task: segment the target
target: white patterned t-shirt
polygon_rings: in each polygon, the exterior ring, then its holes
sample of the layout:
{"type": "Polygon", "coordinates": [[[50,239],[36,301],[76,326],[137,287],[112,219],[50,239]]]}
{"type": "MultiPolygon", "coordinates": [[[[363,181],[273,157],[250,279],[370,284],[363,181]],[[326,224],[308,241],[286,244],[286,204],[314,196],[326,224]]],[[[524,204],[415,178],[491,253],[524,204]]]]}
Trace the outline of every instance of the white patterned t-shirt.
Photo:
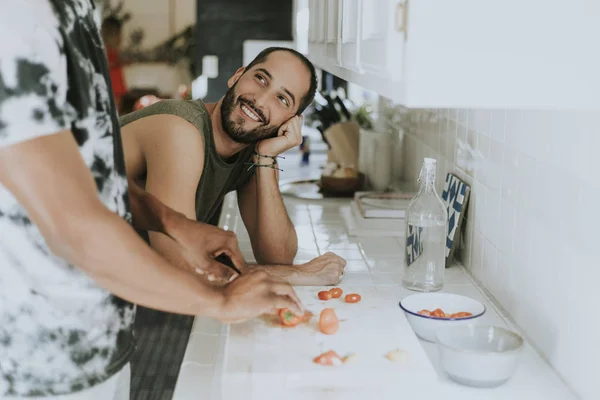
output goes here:
{"type": "MultiPolygon", "coordinates": [[[[0,183],[0,396],[37,396],[66,394],[87,388],[107,379],[127,363],[134,349],[132,326],[135,310],[133,305],[110,294],[80,269],[54,256],[50,251],[38,229],[31,221],[27,212],[8,189],[0,183]]],[[[127,185],[119,126],[110,88],[109,70],[98,27],[97,13],[91,0],[19,0],[0,2],[0,92],[0,146],[5,150],[22,142],[70,129],[79,147],[80,154],[95,179],[99,197],[108,208],[126,220],[130,220],[127,198],[127,185]]]]}

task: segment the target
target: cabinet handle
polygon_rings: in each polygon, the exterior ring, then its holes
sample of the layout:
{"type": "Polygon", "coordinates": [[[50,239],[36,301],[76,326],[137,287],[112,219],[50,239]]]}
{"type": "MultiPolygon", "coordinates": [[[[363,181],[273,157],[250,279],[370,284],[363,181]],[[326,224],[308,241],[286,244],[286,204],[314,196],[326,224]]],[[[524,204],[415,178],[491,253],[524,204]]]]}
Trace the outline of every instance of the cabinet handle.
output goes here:
{"type": "Polygon", "coordinates": [[[396,7],[396,21],[395,23],[397,32],[398,31],[406,34],[407,22],[407,6],[408,0],[405,1],[407,2],[403,3],[398,3],[396,7]]]}

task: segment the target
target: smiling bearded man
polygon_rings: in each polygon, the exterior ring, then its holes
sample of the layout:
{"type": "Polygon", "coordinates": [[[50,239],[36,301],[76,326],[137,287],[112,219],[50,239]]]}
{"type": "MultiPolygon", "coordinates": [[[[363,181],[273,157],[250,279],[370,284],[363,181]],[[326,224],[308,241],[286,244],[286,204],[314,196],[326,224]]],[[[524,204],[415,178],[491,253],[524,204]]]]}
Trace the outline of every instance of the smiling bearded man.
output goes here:
{"type": "MultiPolygon", "coordinates": [[[[250,267],[263,269],[274,278],[296,285],[328,285],[338,283],[343,275],[345,261],[333,253],[328,253],[302,265],[292,265],[298,246],[296,231],[288,216],[278,188],[278,173],[275,156],[301,144],[302,111],[313,101],[317,84],[315,69],[306,57],[292,49],[272,47],[264,50],[246,67],[239,68],[228,82],[229,90],[217,103],[205,104],[201,101],[165,100],[121,118],[124,149],[128,179],[138,184],[171,208],[201,222],[217,224],[224,195],[236,189],[241,216],[249,234],[255,258],[261,266],[250,267]],[[249,168],[249,163],[261,165],[249,168]]],[[[151,231],[148,238],[153,248],[177,266],[203,273],[186,254],[169,236],[151,231]]]]}

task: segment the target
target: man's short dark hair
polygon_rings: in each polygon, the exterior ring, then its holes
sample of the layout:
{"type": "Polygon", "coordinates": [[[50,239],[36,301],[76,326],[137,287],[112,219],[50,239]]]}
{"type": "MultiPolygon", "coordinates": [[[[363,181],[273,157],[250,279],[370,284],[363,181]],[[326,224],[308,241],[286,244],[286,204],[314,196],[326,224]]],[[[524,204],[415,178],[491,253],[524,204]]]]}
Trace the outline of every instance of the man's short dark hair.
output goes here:
{"type": "Polygon", "coordinates": [[[308,58],[299,52],[291,48],[281,47],[270,47],[263,50],[246,66],[246,70],[249,70],[257,64],[263,63],[271,53],[278,51],[285,51],[294,55],[309,69],[311,77],[309,89],[306,95],[302,97],[297,113],[299,115],[311,104],[315,97],[317,86],[317,77],[315,68],[308,58]]]}

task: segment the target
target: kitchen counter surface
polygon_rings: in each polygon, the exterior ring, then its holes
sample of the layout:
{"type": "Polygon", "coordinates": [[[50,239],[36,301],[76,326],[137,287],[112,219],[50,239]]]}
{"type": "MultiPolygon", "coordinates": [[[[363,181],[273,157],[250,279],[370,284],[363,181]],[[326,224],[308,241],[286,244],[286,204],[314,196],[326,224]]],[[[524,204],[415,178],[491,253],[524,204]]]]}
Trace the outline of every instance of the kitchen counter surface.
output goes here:
{"type": "MultiPolygon", "coordinates": [[[[339,211],[340,206],[347,204],[349,200],[333,199],[309,202],[285,197],[286,206],[299,236],[299,249],[295,263],[302,263],[328,251],[333,251],[347,260],[346,274],[339,286],[384,293],[387,302],[399,310],[398,303],[405,295],[414,294],[401,286],[401,271],[403,259],[402,245],[397,238],[349,237],[346,233],[339,211]]],[[[227,344],[232,342],[230,335],[232,327],[204,317],[196,317],[172,400],[203,399],[219,400],[283,398],[274,391],[269,392],[271,375],[252,370],[243,374],[231,374],[225,366],[227,344]],[[239,385],[241,376],[249,385],[239,385]]],[[[528,342],[525,346],[517,372],[509,382],[502,386],[492,389],[477,389],[459,385],[449,380],[439,368],[436,345],[417,339],[413,343],[420,344],[430,363],[429,367],[432,372],[431,385],[426,385],[428,392],[421,391],[418,385],[408,385],[390,395],[379,396],[379,399],[390,398],[398,399],[413,396],[421,398],[436,398],[443,395],[446,399],[487,399],[568,400],[576,398],[555,372],[528,342]]],[[[474,298],[484,303],[488,310],[480,322],[501,326],[520,331],[459,264],[446,269],[444,292],[460,294],[474,298]]],[[[231,194],[225,200],[220,223],[223,228],[237,233],[241,248],[247,260],[254,260],[247,233],[239,216],[235,195],[231,194]]],[[[363,399],[371,393],[336,389],[322,390],[303,387],[302,393],[293,388],[284,397],[314,399],[363,399]]],[[[299,292],[318,292],[319,288],[298,288],[299,292]]],[[[408,324],[405,319],[398,317],[398,323],[408,324]]],[[[290,379],[290,389],[295,380],[290,379]]],[[[287,376],[279,371],[279,376],[287,376]]],[[[294,340],[289,345],[294,346],[294,340]]]]}

